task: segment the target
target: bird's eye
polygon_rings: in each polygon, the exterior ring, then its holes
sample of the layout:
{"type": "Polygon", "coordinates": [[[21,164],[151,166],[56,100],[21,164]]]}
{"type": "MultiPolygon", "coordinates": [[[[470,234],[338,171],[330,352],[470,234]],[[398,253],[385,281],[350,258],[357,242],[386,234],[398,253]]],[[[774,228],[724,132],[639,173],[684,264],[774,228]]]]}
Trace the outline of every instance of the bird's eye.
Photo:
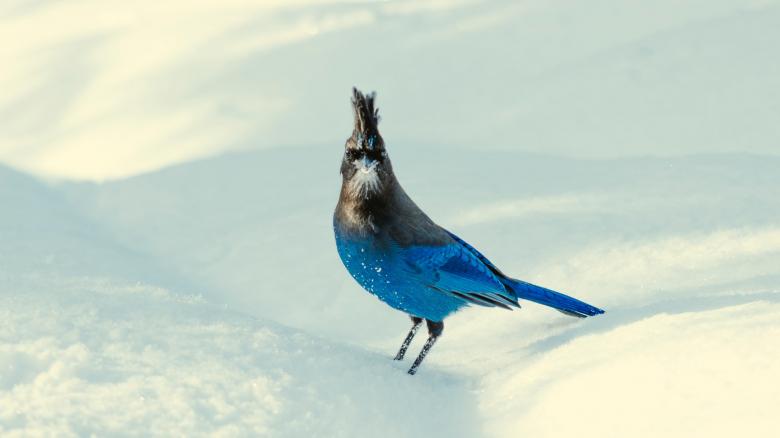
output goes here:
{"type": "Polygon", "coordinates": [[[362,154],[361,152],[355,149],[347,149],[346,154],[348,161],[352,161],[356,160],[360,158],[362,154]]]}
{"type": "Polygon", "coordinates": [[[374,149],[370,150],[366,153],[367,157],[373,161],[381,161],[383,158],[382,152],[374,149]]]}

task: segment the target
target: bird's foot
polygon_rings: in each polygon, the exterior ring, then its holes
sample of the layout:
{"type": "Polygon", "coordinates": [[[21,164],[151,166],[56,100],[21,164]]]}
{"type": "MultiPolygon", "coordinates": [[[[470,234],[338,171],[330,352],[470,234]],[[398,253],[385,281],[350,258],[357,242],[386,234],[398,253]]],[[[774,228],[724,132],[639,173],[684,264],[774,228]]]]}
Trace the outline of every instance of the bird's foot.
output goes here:
{"type": "Polygon", "coordinates": [[[442,333],[444,326],[443,322],[435,322],[426,320],[429,333],[429,337],[418,356],[411,367],[408,371],[408,375],[414,375],[425,358],[442,333]]]}
{"type": "Polygon", "coordinates": [[[408,371],[408,375],[415,375],[419,367],[428,353],[435,343],[439,336],[430,336],[423,347],[423,348],[411,367],[408,371]]]}
{"type": "Polygon", "coordinates": [[[394,360],[402,360],[404,357],[407,350],[415,335],[423,321],[422,318],[415,317],[411,317],[413,325],[403,342],[398,352],[394,358],[394,360]]]}

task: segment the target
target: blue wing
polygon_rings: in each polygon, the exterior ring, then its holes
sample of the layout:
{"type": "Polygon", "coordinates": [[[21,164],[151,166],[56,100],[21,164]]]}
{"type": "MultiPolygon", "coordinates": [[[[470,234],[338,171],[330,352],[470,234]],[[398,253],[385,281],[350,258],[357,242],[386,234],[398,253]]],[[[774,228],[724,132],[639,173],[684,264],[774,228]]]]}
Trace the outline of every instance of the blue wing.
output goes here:
{"type": "Polygon", "coordinates": [[[477,250],[454,234],[445,230],[454,240],[470,252],[477,258],[498,277],[503,285],[512,291],[515,297],[528,300],[554,308],[568,315],[578,317],[583,317],[592,316],[604,313],[603,310],[572,297],[552,290],[506,276],[489,260],[477,250]]]}
{"type": "Polygon", "coordinates": [[[488,265],[468,247],[464,246],[460,241],[456,240],[451,243],[439,246],[413,246],[405,249],[404,260],[409,268],[409,274],[417,277],[428,287],[460,299],[468,303],[491,307],[501,307],[507,309],[519,306],[514,295],[502,282],[488,265]]]}

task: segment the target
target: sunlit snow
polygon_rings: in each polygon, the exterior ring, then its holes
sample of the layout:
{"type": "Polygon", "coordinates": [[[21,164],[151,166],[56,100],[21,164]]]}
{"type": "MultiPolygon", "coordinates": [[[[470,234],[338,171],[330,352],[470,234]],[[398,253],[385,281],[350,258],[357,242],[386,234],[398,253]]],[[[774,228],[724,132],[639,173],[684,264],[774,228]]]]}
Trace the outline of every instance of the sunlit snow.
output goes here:
{"type": "MultiPolygon", "coordinates": [[[[780,427],[776,406],[780,405],[780,129],[779,4],[775,1],[698,0],[674,1],[304,1],[144,2],[11,0],[0,3],[0,359],[0,435],[103,436],[232,436],[665,437],[774,436],[780,427]],[[416,376],[406,375],[410,363],[392,360],[411,322],[360,289],[339,263],[330,222],[340,186],[339,167],[344,141],[351,132],[350,86],[377,91],[382,131],[395,171],[407,192],[436,221],[470,242],[508,274],[571,294],[608,311],[581,321],[529,302],[516,312],[471,307],[447,319],[443,335],[416,376]]],[[[415,356],[425,338],[419,334],[406,356],[415,356]]]]}

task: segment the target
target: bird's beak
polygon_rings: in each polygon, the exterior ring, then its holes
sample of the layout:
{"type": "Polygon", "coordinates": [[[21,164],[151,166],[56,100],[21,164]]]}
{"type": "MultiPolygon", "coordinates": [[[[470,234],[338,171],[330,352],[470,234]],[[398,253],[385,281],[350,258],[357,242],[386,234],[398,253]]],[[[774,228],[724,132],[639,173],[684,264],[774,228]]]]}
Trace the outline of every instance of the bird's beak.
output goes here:
{"type": "Polygon", "coordinates": [[[373,171],[377,164],[377,162],[368,158],[364,156],[358,163],[358,170],[364,173],[369,173],[373,171]]]}

